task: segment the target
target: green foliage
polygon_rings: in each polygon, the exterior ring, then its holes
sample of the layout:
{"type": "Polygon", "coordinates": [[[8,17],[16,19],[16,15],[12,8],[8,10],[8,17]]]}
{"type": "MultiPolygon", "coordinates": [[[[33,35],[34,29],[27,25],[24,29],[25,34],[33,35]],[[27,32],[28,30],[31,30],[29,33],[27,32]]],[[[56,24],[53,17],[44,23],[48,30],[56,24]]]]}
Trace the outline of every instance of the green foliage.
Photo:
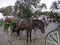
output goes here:
{"type": "Polygon", "coordinates": [[[58,21],[59,17],[56,12],[55,14],[54,12],[55,18],[55,20],[58,21]]]}
{"type": "Polygon", "coordinates": [[[1,11],[5,17],[5,15],[10,15],[12,11],[12,7],[11,9],[12,6],[9,6],[5,8],[1,8],[1,11]]]}
{"type": "Polygon", "coordinates": [[[51,16],[49,17],[56,19],[54,20],[58,22],[59,20],[60,22],[59,18],[60,20],[60,18],[57,13],[50,12],[49,16],[51,16]]]}
{"type": "Polygon", "coordinates": [[[38,11],[37,11],[33,14],[35,15],[39,15],[39,16],[43,14],[42,12],[38,11]]]}
{"type": "Polygon", "coordinates": [[[53,12],[51,11],[49,14],[49,15],[51,18],[55,18],[55,16],[53,12]]]}
{"type": "Polygon", "coordinates": [[[17,12],[17,10],[19,10],[19,12],[17,14],[20,18],[30,18],[33,14],[30,9],[30,10],[21,4],[19,5],[20,6],[15,8],[15,12],[17,12]],[[19,9],[18,9],[19,8],[19,9]]]}
{"type": "Polygon", "coordinates": [[[0,12],[2,13],[4,9],[5,8],[0,8],[0,12]]]}
{"type": "Polygon", "coordinates": [[[54,10],[55,9],[59,9],[56,1],[54,1],[51,6],[50,9],[54,10]]]}
{"type": "Polygon", "coordinates": [[[3,20],[2,22],[2,28],[4,31],[5,28],[5,24],[3,20]]]}
{"type": "Polygon", "coordinates": [[[24,14],[23,18],[30,18],[32,16],[32,12],[26,8],[25,8],[23,12],[23,16],[24,14]]]}
{"type": "Polygon", "coordinates": [[[2,21],[2,26],[4,30],[8,29],[9,26],[11,26],[16,23],[16,19],[12,19],[11,22],[6,23],[5,21],[2,21]]]}
{"type": "Polygon", "coordinates": [[[3,13],[4,17],[6,15],[9,15],[8,12],[7,8],[6,10],[5,8],[2,13],[3,13]]]}
{"type": "MultiPolygon", "coordinates": [[[[29,2],[27,6],[25,5],[27,4],[20,4],[20,2],[18,1],[16,1],[15,6],[15,13],[19,16],[21,17],[19,18],[30,18],[33,14],[30,9],[26,7],[29,7],[31,3],[29,2]],[[19,11],[19,12],[16,11],[20,10],[19,11]]],[[[31,1],[35,3],[32,4],[36,7],[37,5],[35,4],[39,3],[39,0],[33,0],[31,1]]],[[[38,11],[34,13],[34,15],[39,15],[43,14],[39,11],[38,11]]],[[[43,6],[44,7],[46,8],[46,5],[44,3],[41,7],[41,10],[43,6]]]]}
{"type": "Polygon", "coordinates": [[[12,19],[11,22],[12,23],[16,23],[16,19],[12,19]]]}
{"type": "Polygon", "coordinates": [[[58,9],[58,6],[56,2],[53,2],[54,9],[58,9]]]}

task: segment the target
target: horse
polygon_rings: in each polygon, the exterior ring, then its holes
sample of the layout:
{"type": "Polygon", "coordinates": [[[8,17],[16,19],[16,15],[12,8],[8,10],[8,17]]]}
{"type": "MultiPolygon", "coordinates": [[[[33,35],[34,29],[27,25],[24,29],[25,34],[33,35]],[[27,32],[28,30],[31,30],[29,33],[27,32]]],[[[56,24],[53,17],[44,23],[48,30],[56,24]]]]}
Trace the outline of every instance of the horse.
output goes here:
{"type": "Polygon", "coordinates": [[[34,40],[38,38],[36,37],[36,32],[38,28],[40,30],[39,33],[40,33],[41,30],[41,33],[43,33],[41,34],[43,37],[45,32],[45,29],[44,29],[45,25],[43,21],[38,19],[34,19],[34,20],[32,20],[32,29],[34,29],[34,38],[33,38],[34,40]],[[37,27],[37,28],[36,28],[37,27]],[[43,34],[43,35],[42,34],[43,34]]]}
{"type": "Polygon", "coordinates": [[[35,20],[32,20],[31,19],[28,21],[26,19],[20,19],[19,21],[17,21],[17,23],[15,24],[16,27],[12,29],[15,30],[17,32],[17,37],[19,36],[19,33],[21,30],[26,30],[27,31],[27,42],[28,42],[28,36],[30,36],[30,41],[31,41],[31,33],[33,28],[34,29],[35,27],[38,27],[41,30],[42,33],[45,33],[45,30],[44,30],[44,23],[41,20],[35,19],[35,20]],[[30,35],[28,35],[28,33],[30,33],[30,35]]]}
{"type": "Polygon", "coordinates": [[[13,32],[16,32],[17,33],[17,37],[19,37],[19,34],[21,30],[26,30],[27,32],[27,43],[28,41],[28,35],[30,37],[30,41],[31,41],[31,32],[32,28],[31,27],[30,22],[25,19],[21,19],[19,20],[14,24],[13,28],[13,32]],[[30,33],[30,36],[28,34],[30,33]]]}

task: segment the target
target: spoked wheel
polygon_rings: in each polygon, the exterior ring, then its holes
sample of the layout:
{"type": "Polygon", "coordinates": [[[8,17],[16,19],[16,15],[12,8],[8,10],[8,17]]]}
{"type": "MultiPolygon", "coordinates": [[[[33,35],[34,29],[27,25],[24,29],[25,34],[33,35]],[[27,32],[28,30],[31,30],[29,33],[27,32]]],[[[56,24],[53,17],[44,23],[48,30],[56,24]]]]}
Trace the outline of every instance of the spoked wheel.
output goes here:
{"type": "Polygon", "coordinates": [[[60,45],[60,29],[55,29],[57,30],[54,30],[48,33],[45,39],[45,45],[60,45]]]}

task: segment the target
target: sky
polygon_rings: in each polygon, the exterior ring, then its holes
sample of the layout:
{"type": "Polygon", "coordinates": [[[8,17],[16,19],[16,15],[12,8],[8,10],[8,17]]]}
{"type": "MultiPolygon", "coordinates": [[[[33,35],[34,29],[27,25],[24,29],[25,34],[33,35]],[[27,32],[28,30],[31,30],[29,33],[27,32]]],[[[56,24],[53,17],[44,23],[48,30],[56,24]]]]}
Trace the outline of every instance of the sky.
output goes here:
{"type": "Polygon", "coordinates": [[[0,8],[5,7],[11,5],[13,6],[15,4],[16,0],[0,0],[0,8]]]}

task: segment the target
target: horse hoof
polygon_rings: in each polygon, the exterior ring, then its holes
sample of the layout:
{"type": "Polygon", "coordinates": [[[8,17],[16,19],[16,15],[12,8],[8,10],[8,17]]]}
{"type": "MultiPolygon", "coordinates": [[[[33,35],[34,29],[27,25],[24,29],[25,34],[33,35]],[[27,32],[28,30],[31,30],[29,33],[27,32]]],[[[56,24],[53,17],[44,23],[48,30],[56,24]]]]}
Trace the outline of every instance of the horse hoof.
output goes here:
{"type": "Polygon", "coordinates": [[[17,37],[17,40],[22,39],[19,37],[17,37]]]}
{"type": "Polygon", "coordinates": [[[34,40],[38,39],[36,38],[32,39],[34,40]]]}

